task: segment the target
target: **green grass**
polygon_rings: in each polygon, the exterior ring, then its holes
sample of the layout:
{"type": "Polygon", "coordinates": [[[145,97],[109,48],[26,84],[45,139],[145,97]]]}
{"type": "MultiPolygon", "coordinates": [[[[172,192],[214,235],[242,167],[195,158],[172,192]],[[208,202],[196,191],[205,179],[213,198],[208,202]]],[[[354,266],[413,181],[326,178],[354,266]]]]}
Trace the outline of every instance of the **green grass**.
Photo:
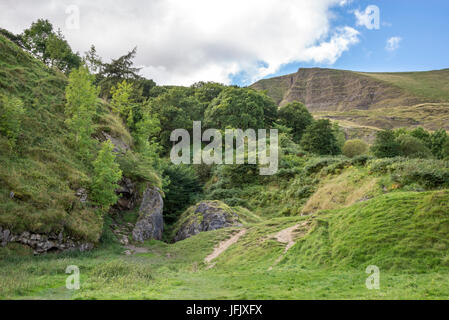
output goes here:
{"type": "Polygon", "coordinates": [[[414,95],[421,97],[432,102],[449,102],[449,69],[445,69],[441,70],[437,70],[424,72],[410,72],[388,73],[359,73],[388,83],[389,83],[409,92],[414,95]]]}
{"type": "Polygon", "coordinates": [[[421,192],[395,192],[342,209],[322,213],[316,216],[277,218],[247,225],[247,233],[215,260],[215,267],[206,270],[204,259],[218,243],[230,237],[237,229],[225,229],[203,233],[174,244],[152,241],[144,243],[149,252],[126,257],[118,245],[111,245],[86,253],[50,254],[38,257],[12,255],[4,256],[0,261],[0,297],[18,299],[259,299],[449,299],[448,267],[449,223],[448,213],[449,191],[421,192]],[[267,270],[283,252],[283,245],[274,239],[273,235],[286,228],[308,220],[313,221],[306,235],[298,235],[297,242],[271,271],[267,270]],[[66,276],[64,272],[67,265],[78,265],[81,272],[81,290],[72,292],[64,289],[66,276]],[[368,265],[377,265],[380,269],[380,290],[368,290],[364,284],[368,276],[364,271],[368,265]]]}

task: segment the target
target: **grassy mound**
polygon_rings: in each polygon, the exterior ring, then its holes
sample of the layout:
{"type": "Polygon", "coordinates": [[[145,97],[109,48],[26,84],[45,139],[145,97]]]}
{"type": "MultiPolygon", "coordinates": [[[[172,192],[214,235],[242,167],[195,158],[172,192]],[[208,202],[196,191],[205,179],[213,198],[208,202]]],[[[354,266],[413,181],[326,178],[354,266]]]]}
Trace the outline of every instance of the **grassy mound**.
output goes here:
{"type": "Polygon", "coordinates": [[[430,269],[444,268],[449,266],[449,190],[420,193],[412,192],[398,192],[380,196],[368,201],[356,204],[350,207],[328,212],[324,217],[317,218],[314,223],[314,227],[308,235],[299,241],[289,254],[284,263],[288,264],[293,263],[331,266],[335,268],[343,268],[376,265],[382,269],[401,270],[412,270],[424,272],[430,269]]]}

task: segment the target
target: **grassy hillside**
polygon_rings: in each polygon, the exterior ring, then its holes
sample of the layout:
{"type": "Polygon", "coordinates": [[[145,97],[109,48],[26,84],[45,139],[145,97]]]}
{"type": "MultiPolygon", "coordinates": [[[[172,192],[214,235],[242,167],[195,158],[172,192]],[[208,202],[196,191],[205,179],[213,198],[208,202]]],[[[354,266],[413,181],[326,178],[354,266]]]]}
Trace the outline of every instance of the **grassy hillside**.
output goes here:
{"type": "MultiPolygon", "coordinates": [[[[79,240],[98,241],[102,228],[102,221],[91,205],[81,205],[75,193],[78,188],[89,188],[92,170],[91,164],[79,157],[65,122],[64,108],[65,102],[64,92],[67,81],[66,77],[56,69],[51,69],[22,50],[0,34],[0,97],[15,97],[21,99],[25,110],[21,117],[20,132],[15,148],[11,148],[6,137],[0,134],[0,226],[7,228],[16,233],[27,231],[38,233],[57,233],[62,232],[79,240]]],[[[121,121],[107,111],[100,100],[98,104],[97,131],[106,130],[128,142],[131,138],[124,127],[121,121]]]]}
{"type": "Polygon", "coordinates": [[[359,74],[367,76],[390,84],[398,87],[408,92],[431,102],[449,102],[449,69],[442,69],[444,70],[439,70],[423,72],[411,72],[389,73],[364,73],[360,72],[359,74]]]}

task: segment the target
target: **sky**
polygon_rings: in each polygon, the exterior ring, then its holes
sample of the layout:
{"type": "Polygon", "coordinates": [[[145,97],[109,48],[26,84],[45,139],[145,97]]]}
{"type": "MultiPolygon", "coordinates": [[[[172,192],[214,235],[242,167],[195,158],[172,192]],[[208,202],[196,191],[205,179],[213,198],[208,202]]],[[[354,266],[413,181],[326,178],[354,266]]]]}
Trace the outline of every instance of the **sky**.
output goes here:
{"type": "Polygon", "coordinates": [[[227,84],[248,85],[260,79],[296,72],[299,68],[318,67],[373,72],[419,71],[449,68],[449,1],[443,0],[260,0],[120,0],[113,1],[103,0],[39,0],[0,0],[0,27],[19,34],[39,18],[48,18],[55,28],[60,28],[74,50],[84,54],[93,43],[104,61],[119,57],[137,46],[136,65],[142,67],[141,74],[156,81],[159,85],[190,85],[198,81],[213,81],[227,84]]]}

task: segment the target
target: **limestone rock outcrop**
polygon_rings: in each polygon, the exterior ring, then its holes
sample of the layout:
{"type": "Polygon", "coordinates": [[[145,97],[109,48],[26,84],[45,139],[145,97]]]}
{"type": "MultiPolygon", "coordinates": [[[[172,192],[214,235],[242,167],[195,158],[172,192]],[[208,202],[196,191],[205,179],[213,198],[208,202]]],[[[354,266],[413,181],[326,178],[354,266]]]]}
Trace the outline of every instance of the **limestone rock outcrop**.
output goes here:
{"type": "Polygon", "coordinates": [[[160,190],[158,188],[150,187],[145,190],[139,210],[139,217],[132,233],[132,237],[134,241],[142,242],[148,239],[162,240],[163,224],[163,201],[160,190]]]}
{"type": "Polygon", "coordinates": [[[175,242],[183,240],[202,232],[210,231],[233,226],[241,226],[238,215],[227,205],[219,201],[203,201],[185,211],[180,219],[178,228],[175,234],[174,240],[175,242]]]}

